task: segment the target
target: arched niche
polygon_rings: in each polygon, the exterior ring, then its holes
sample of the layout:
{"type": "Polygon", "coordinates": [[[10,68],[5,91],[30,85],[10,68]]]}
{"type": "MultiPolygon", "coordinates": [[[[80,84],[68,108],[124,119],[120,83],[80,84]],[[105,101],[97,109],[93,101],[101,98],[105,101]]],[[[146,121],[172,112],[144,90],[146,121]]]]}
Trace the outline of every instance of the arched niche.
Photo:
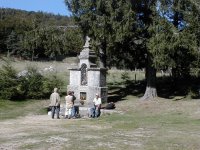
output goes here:
{"type": "Polygon", "coordinates": [[[82,64],[80,70],[81,68],[81,85],[87,85],[87,65],[84,63],[82,64]]]}

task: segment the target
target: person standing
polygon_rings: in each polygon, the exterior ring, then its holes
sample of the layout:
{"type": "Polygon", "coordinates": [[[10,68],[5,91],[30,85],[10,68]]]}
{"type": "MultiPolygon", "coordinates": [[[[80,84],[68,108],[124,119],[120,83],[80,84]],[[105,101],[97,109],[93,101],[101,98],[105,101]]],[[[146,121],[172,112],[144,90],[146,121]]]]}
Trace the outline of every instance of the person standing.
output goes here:
{"type": "Polygon", "coordinates": [[[65,119],[69,118],[67,119],[70,119],[72,116],[73,100],[73,96],[71,91],[69,91],[67,96],[65,96],[66,106],[65,115],[65,119]]]}
{"type": "Polygon", "coordinates": [[[99,94],[97,92],[96,96],[93,101],[94,105],[94,112],[93,117],[99,117],[101,112],[100,111],[102,102],[100,96],[99,98],[99,94]]]}
{"type": "Polygon", "coordinates": [[[51,113],[52,119],[54,119],[55,111],[57,115],[57,119],[61,119],[59,118],[60,106],[60,95],[58,93],[58,89],[56,88],[54,88],[54,92],[50,95],[50,99],[51,113]]]}
{"type": "Polygon", "coordinates": [[[72,97],[73,97],[72,101],[73,105],[72,108],[72,112],[71,117],[76,118],[76,112],[74,103],[75,103],[76,98],[74,94],[74,91],[70,92],[72,93],[72,97]]]}

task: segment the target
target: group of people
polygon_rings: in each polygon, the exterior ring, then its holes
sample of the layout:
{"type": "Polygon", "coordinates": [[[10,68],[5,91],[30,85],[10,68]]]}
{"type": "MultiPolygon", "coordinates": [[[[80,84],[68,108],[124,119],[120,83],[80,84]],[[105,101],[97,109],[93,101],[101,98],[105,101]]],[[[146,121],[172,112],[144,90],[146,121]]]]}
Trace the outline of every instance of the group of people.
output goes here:
{"type": "MultiPolygon", "coordinates": [[[[74,104],[76,98],[73,91],[68,91],[67,96],[65,96],[66,107],[65,112],[65,119],[67,119],[76,118],[79,113],[78,109],[77,108],[74,104]]],[[[59,115],[60,111],[60,105],[61,101],[60,96],[58,93],[58,88],[54,88],[54,92],[50,95],[50,99],[51,115],[52,119],[54,119],[55,114],[57,115],[57,119],[60,119],[59,115]]],[[[90,116],[88,117],[93,117],[93,118],[101,116],[100,115],[100,111],[102,102],[100,96],[99,98],[99,94],[96,94],[96,95],[93,101],[94,105],[94,107],[90,108],[90,116]]]]}

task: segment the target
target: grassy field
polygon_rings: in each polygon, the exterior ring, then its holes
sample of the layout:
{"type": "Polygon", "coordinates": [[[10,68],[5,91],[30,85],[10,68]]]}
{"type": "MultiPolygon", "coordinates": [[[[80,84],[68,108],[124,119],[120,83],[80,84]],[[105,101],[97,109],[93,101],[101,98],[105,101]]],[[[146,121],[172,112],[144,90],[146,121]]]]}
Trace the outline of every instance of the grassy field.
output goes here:
{"type": "Polygon", "coordinates": [[[6,102],[1,101],[0,104],[0,122],[1,126],[0,131],[1,135],[0,140],[0,149],[67,149],[80,150],[84,149],[89,150],[103,150],[112,149],[119,150],[123,149],[132,150],[189,150],[198,150],[200,146],[200,105],[199,100],[168,100],[159,98],[153,101],[140,101],[137,97],[127,96],[123,100],[116,103],[116,112],[109,114],[103,114],[100,118],[96,119],[83,118],[79,119],[73,119],[67,120],[62,118],[59,120],[50,118],[45,111],[45,107],[48,106],[48,100],[15,102],[10,101],[6,102]]]}

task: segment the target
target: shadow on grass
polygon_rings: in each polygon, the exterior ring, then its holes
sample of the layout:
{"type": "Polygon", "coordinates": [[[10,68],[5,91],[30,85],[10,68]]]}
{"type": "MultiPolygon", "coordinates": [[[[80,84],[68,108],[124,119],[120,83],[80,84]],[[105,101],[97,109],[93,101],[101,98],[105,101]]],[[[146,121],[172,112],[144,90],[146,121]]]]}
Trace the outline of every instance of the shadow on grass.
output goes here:
{"type": "Polygon", "coordinates": [[[174,80],[170,77],[161,77],[157,78],[157,90],[159,97],[165,98],[168,99],[172,99],[176,97],[180,97],[175,99],[178,100],[179,100],[183,99],[188,96],[192,99],[196,99],[200,98],[199,96],[200,86],[200,79],[198,78],[193,77],[185,79],[183,78],[178,79],[174,80]]]}
{"type": "Polygon", "coordinates": [[[145,82],[143,81],[137,82],[129,80],[124,83],[121,83],[121,85],[115,85],[109,86],[108,101],[109,102],[115,102],[125,100],[125,97],[128,95],[133,95],[137,97],[139,97],[143,96],[145,89],[145,82]]]}
{"type": "MultiPolygon", "coordinates": [[[[157,80],[157,90],[158,96],[167,99],[172,99],[177,98],[174,100],[179,100],[183,99],[188,96],[192,99],[196,99],[200,98],[199,96],[200,86],[200,79],[198,78],[180,79],[172,80],[172,78],[170,77],[158,77],[157,80]]],[[[143,96],[145,92],[146,84],[145,80],[139,81],[137,82],[128,80],[124,83],[120,83],[113,85],[108,86],[109,88],[108,98],[108,102],[112,102],[123,101],[127,95],[131,95],[135,96],[139,98],[143,96]]]]}

